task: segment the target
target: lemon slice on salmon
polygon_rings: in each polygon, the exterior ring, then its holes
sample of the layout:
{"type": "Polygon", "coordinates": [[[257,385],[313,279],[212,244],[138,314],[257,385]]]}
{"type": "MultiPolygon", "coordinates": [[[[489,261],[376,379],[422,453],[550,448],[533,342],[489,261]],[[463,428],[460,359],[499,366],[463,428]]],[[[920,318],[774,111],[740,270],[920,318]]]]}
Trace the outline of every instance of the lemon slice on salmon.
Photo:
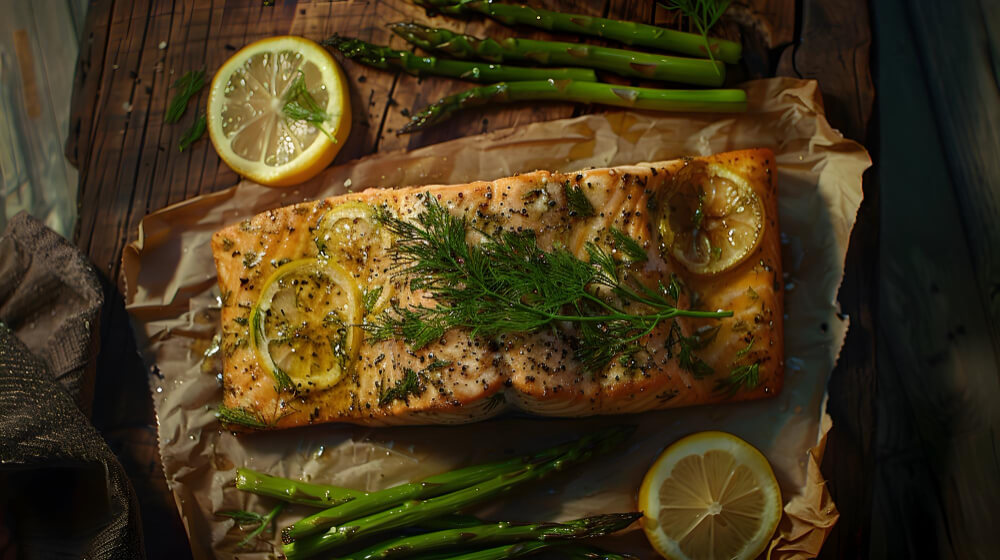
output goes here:
{"type": "Polygon", "coordinates": [[[321,216],[314,230],[314,241],[321,256],[332,260],[347,269],[364,287],[364,305],[366,314],[373,315],[385,309],[392,295],[392,290],[388,270],[390,266],[387,251],[391,244],[391,234],[377,222],[373,206],[359,201],[349,201],[333,207],[321,216]]]}
{"type": "Polygon", "coordinates": [[[361,335],[362,297],[356,282],[344,268],[335,263],[319,259],[300,259],[279,267],[268,280],[251,315],[253,348],[264,367],[274,378],[278,390],[289,390],[301,393],[329,388],[341,380],[357,356],[361,335]]]}
{"type": "Polygon", "coordinates": [[[327,51],[314,42],[296,36],[280,36],[257,41],[238,51],[223,64],[213,78],[208,99],[207,124],[211,140],[219,156],[237,173],[259,183],[272,186],[289,186],[308,180],[329,165],[346,140],[351,126],[350,96],[342,70],[327,51]],[[308,118],[303,118],[303,110],[310,110],[308,118]]]}
{"type": "Polygon", "coordinates": [[[639,494],[639,507],[644,513],[643,528],[651,544],[665,558],[673,560],[754,559],[763,551],[777,527],[782,511],[780,490],[767,460],[758,450],[741,439],[728,433],[712,431],[699,433],[683,438],[667,448],[645,476],[639,494]]]}
{"type": "Polygon", "coordinates": [[[762,239],[765,225],[765,215],[762,202],[746,178],[720,165],[691,163],[676,174],[672,187],[665,198],[665,209],[659,223],[663,253],[671,255],[693,273],[703,275],[719,274],[736,266],[749,257],[762,239]]]}

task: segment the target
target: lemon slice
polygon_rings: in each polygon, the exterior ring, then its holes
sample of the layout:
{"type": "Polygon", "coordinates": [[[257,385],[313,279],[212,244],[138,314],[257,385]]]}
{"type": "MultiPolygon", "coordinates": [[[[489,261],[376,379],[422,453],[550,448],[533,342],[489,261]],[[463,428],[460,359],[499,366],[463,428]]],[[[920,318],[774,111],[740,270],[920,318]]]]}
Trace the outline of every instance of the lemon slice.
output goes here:
{"type": "Polygon", "coordinates": [[[639,507],[644,512],[643,527],[650,542],[663,557],[674,560],[753,559],[763,551],[780,520],[782,509],[780,490],[767,460],[758,450],[741,439],[724,432],[711,431],[694,434],[677,441],[666,449],[645,476],[639,494],[639,507]]]}
{"type": "Polygon", "coordinates": [[[279,390],[291,390],[302,393],[332,387],[343,377],[357,355],[361,334],[360,327],[362,307],[361,295],[356,283],[349,273],[337,264],[318,259],[300,259],[279,267],[268,280],[252,315],[253,348],[264,367],[274,377],[279,390]]]}
{"type": "Polygon", "coordinates": [[[669,253],[693,273],[704,275],[718,274],[732,268],[746,259],[756,248],[763,236],[765,220],[763,205],[750,184],[744,177],[720,165],[691,163],[675,176],[673,187],[667,195],[664,212],[659,224],[664,253],[669,253]]]}
{"type": "Polygon", "coordinates": [[[361,281],[365,290],[365,311],[371,315],[381,312],[387,306],[392,294],[392,286],[385,270],[389,265],[378,267],[377,259],[385,257],[386,250],[391,244],[391,234],[376,221],[374,209],[371,205],[357,201],[348,201],[332,208],[321,216],[314,231],[314,240],[320,255],[340,264],[361,281]]]}
{"type": "Polygon", "coordinates": [[[207,122],[210,138],[219,156],[236,172],[259,183],[272,186],[287,186],[300,183],[314,176],[329,165],[347,138],[351,123],[350,97],[343,72],[328,52],[314,42],[296,36],[282,36],[260,40],[241,49],[222,65],[213,78],[208,99],[207,122]],[[284,114],[285,105],[297,90],[294,86],[299,79],[304,80],[305,89],[326,118],[321,124],[291,119],[284,114]]]}

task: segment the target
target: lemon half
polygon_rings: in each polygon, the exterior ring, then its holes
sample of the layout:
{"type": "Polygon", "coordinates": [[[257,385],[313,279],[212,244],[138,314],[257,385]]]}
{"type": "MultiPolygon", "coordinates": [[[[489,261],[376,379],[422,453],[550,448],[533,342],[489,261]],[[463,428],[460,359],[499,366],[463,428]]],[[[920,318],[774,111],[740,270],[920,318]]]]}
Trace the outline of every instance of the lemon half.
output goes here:
{"type": "Polygon", "coordinates": [[[337,264],[320,259],[300,259],[279,267],[268,280],[252,313],[253,348],[264,367],[274,378],[277,389],[302,393],[329,388],[341,380],[356,358],[362,334],[360,328],[363,305],[358,285],[347,271],[337,264]]]}
{"type": "Polygon", "coordinates": [[[669,446],[657,460],[644,478],[639,495],[639,507],[644,513],[643,528],[651,544],[665,558],[675,560],[754,559],[765,549],[780,520],[782,509],[780,490],[767,460],[757,449],[741,439],[728,433],[712,431],[699,433],[686,437],[669,446]]]}
{"type": "Polygon", "coordinates": [[[330,164],[346,140],[351,126],[350,96],[342,70],[329,53],[316,43],[297,36],[280,36],[254,42],[237,52],[222,65],[213,78],[208,99],[207,124],[211,140],[219,156],[237,173],[259,183],[272,186],[287,186],[300,183],[314,176],[330,164]],[[300,77],[304,80],[306,90],[327,118],[320,124],[288,118],[283,110],[294,82],[300,77]]]}
{"type": "Polygon", "coordinates": [[[671,255],[693,273],[703,275],[719,274],[740,264],[755,250],[763,236],[765,220],[764,205],[746,178],[721,165],[692,162],[678,172],[665,199],[665,208],[659,224],[664,256],[671,255]]]}

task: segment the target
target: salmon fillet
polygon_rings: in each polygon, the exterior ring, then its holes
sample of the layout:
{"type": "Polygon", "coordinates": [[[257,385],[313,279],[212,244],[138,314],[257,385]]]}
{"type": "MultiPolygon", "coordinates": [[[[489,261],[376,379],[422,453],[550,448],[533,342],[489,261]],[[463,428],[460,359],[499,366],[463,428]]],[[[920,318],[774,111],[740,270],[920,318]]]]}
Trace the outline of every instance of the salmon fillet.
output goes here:
{"type": "MultiPolygon", "coordinates": [[[[257,428],[281,428],[329,422],[381,425],[465,423],[485,419],[513,407],[538,415],[565,417],[634,413],[656,409],[770,397],[781,391],[784,371],[780,248],[773,153],[761,149],[563,174],[538,171],[499,180],[458,185],[376,189],[271,210],[215,233],[212,243],[222,297],[223,407],[254,420],[242,423],[257,428]],[[398,338],[375,342],[363,335],[354,338],[353,354],[336,384],[319,388],[298,382],[294,388],[281,388],[254,348],[253,313],[276,270],[286,263],[318,255],[317,229],[325,214],[350,200],[385,209],[403,220],[413,220],[425,205],[421,199],[429,194],[454,215],[465,215],[472,227],[535,231],[538,246],[547,251],[561,245],[586,261],[585,242],[603,240],[612,226],[636,240],[649,258],[632,269],[634,279],[654,289],[676,277],[682,287],[676,307],[733,311],[733,316],[720,319],[678,318],[675,325],[662,324],[641,340],[645,349],[631,364],[615,359],[599,371],[585,371],[573,355],[577,344],[571,329],[551,328],[484,339],[461,329],[448,330],[442,338],[415,350],[398,338]],[[657,206],[686,170],[710,164],[744,178],[760,201],[764,225],[755,249],[739,263],[717,274],[695,274],[670,254],[662,255],[657,206]],[[596,211],[592,217],[574,215],[567,200],[567,188],[580,188],[596,211]],[[697,337],[691,356],[681,357],[676,337],[697,337]]],[[[397,308],[432,304],[423,292],[412,290],[407,277],[394,273],[391,236],[346,259],[344,267],[363,289],[376,283],[385,287],[397,308]]]]}

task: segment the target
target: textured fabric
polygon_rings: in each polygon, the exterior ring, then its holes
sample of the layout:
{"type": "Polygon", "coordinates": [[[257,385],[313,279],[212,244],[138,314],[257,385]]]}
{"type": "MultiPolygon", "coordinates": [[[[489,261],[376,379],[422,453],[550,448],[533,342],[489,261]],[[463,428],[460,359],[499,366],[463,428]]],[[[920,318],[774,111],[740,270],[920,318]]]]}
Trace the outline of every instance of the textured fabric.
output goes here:
{"type": "Polygon", "coordinates": [[[93,383],[93,358],[98,347],[97,322],[103,299],[101,287],[96,276],[84,255],[60,236],[26,213],[20,213],[11,220],[0,242],[0,320],[9,326],[36,357],[43,362],[54,379],[60,382],[88,416],[92,399],[93,383]]]}
{"type": "Polygon", "coordinates": [[[144,556],[137,499],[121,465],[78,405],[86,382],[86,371],[101,298],[96,276],[78,251],[34,219],[20,214],[9,225],[0,244],[0,449],[0,534],[9,531],[19,558],[136,559],[144,556]]]}

